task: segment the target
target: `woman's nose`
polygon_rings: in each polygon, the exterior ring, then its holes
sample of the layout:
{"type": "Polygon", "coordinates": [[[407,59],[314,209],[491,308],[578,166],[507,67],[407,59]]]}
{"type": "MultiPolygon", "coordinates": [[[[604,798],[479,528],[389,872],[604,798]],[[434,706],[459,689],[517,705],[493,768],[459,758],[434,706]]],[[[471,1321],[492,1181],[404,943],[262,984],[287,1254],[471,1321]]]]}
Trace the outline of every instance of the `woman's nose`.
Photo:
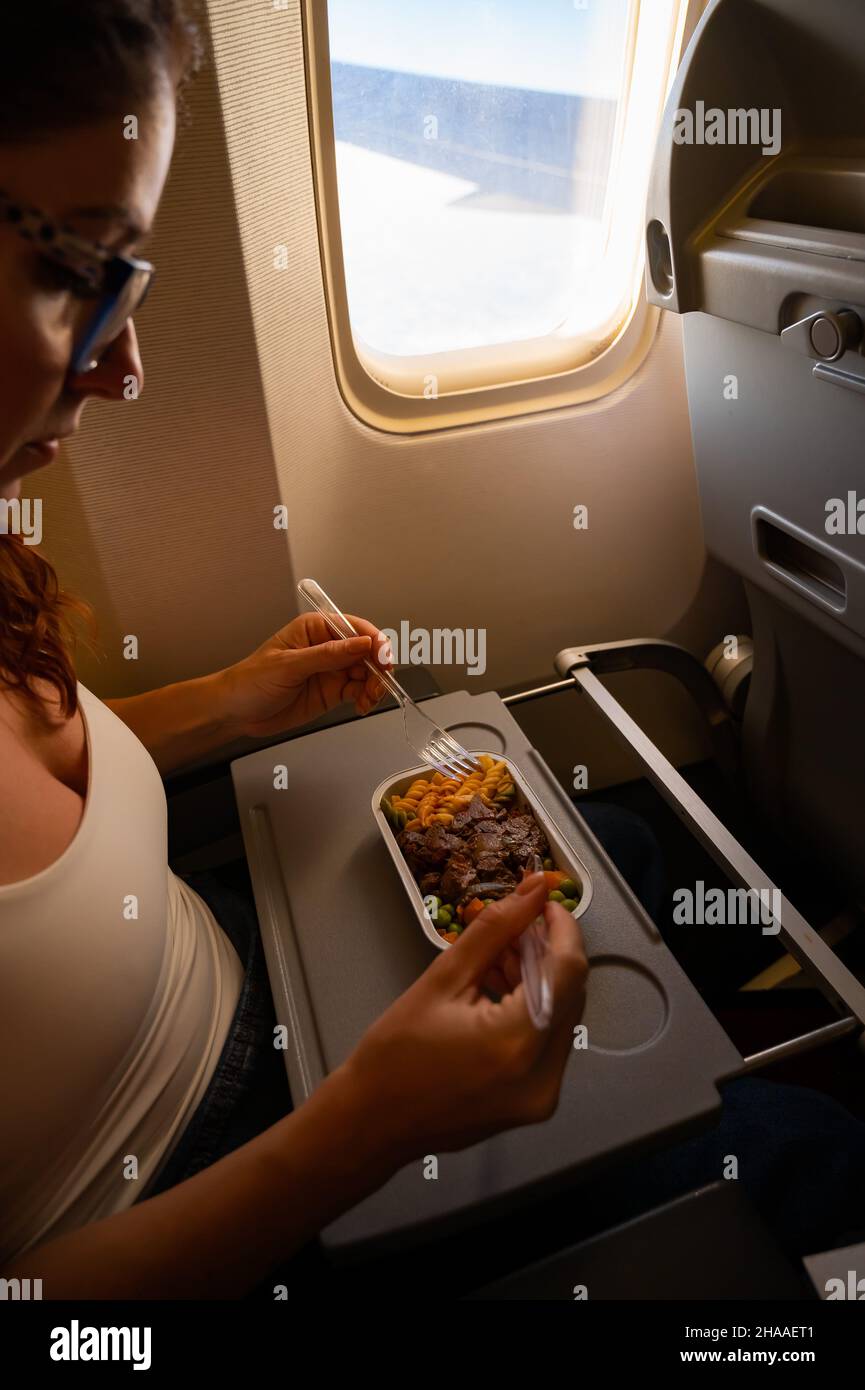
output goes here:
{"type": "Polygon", "coordinates": [[[133,320],[129,319],[124,327],[106,350],[95,368],[85,373],[72,373],[68,385],[70,389],[82,395],[95,396],[108,400],[135,399],[143,389],[144,373],[133,320]]]}

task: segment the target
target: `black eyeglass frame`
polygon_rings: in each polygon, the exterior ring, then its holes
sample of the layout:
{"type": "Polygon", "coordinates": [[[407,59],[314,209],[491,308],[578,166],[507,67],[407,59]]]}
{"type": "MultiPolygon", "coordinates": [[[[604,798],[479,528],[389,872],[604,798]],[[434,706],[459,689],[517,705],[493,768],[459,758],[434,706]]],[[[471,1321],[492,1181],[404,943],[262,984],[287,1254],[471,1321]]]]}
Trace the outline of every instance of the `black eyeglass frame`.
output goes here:
{"type": "Polygon", "coordinates": [[[91,370],[143,302],[156,273],[153,264],[137,258],[120,255],[97,243],[86,240],[34,207],[24,204],[0,189],[0,222],[10,224],[15,232],[38,247],[45,256],[70,269],[84,281],[99,302],[73,349],[71,369],[77,375],[91,370]]]}

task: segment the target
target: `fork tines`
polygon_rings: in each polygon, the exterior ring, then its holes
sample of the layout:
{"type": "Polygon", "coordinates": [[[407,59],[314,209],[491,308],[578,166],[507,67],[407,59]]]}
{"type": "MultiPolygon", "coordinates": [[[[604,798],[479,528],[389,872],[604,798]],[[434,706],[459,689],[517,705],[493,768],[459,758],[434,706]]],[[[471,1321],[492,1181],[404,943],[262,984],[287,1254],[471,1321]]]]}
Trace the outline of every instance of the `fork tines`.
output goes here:
{"type": "Polygon", "coordinates": [[[480,765],[475,758],[444,731],[431,738],[425,751],[429,755],[425,760],[442,772],[456,774],[469,773],[480,765]]]}

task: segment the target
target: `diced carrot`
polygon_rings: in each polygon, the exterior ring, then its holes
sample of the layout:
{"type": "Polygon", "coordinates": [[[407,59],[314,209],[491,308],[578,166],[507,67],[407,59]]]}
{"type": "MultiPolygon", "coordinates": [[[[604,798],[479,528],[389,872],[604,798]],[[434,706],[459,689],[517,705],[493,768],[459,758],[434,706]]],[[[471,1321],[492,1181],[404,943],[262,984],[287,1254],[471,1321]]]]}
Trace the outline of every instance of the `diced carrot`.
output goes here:
{"type": "Polygon", "coordinates": [[[485,904],[477,897],[470,901],[464,910],[463,917],[463,921],[467,927],[484,909],[485,904]]]}
{"type": "Polygon", "coordinates": [[[444,933],[442,933],[443,939],[447,942],[452,944],[458,940],[459,933],[455,931],[444,933]]]}
{"type": "MultiPolygon", "coordinates": [[[[565,881],[569,876],[566,872],[559,870],[544,871],[545,885],[548,893],[557,889],[561,883],[565,881]]],[[[526,878],[530,876],[531,871],[523,867],[522,873],[522,877],[526,878]]]]}

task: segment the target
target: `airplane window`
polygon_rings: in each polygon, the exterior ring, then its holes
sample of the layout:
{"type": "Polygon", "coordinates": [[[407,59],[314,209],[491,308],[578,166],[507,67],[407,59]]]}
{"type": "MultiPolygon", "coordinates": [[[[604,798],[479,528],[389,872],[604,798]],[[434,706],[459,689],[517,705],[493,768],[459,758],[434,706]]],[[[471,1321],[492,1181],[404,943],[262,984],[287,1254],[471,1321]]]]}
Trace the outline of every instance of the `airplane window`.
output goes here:
{"type": "Polygon", "coordinates": [[[557,330],[591,288],[605,253],[605,215],[609,174],[625,74],[632,0],[577,4],[570,0],[437,0],[433,7],[423,0],[329,0],[331,79],[341,231],[352,330],[364,342],[380,352],[406,356],[536,338],[557,330]]]}
{"type": "Polygon", "coordinates": [[[336,369],[344,397],[358,416],[382,429],[407,432],[449,427],[598,398],[626,380],[648,351],[657,321],[643,294],[644,210],[656,133],[694,0],[480,0],[306,0],[306,33],[318,215],[336,369]]]}

